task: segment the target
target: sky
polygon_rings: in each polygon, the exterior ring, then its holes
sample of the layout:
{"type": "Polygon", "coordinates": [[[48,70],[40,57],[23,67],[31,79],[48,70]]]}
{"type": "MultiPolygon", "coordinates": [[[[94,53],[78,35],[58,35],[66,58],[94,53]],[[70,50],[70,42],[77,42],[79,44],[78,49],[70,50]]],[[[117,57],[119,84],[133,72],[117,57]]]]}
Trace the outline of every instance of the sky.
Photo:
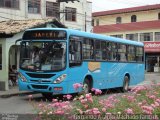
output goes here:
{"type": "Polygon", "coordinates": [[[138,6],[148,5],[155,4],[160,4],[160,0],[90,0],[88,1],[92,1],[92,12],[104,11],[117,9],[126,8],[138,6]]]}

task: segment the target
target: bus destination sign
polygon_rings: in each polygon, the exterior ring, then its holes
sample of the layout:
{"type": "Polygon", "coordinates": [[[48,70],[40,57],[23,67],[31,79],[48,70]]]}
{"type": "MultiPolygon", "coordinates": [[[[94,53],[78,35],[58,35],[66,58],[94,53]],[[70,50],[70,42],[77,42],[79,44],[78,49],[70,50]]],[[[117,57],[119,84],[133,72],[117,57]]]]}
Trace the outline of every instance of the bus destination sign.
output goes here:
{"type": "Polygon", "coordinates": [[[33,31],[26,31],[23,36],[23,40],[65,40],[67,36],[66,33],[66,31],[60,30],[35,30],[33,31]]]}

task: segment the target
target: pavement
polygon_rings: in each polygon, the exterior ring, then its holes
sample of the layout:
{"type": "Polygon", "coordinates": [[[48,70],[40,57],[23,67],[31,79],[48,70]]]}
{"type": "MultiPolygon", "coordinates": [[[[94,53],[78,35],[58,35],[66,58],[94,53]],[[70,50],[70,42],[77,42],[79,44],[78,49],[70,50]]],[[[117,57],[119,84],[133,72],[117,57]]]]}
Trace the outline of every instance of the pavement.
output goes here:
{"type": "Polygon", "coordinates": [[[0,91],[0,98],[5,98],[13,96],[24,95],[36,94],[34,93],[36,92],[26,91],[19,91],[19,90],[18,86],[12,86],[14,87],[10,87],[9,90],[5,91],[0,91]]]}
{"type": "MultiPolygon", "coordinates": [[[[10,87],[10,89],[6,91],[0,91],[0,96],[1,98],[5,98],[13,96],[24,95],[37,94],[36,92],[26,91],[19,91],[18,86],[13,86],[15,87],[10,87]]],[[[142,82],[137,85],[140,85],[151,84],[152,82],[159,83],[160,81],[160,73],[146,73],[145,76],[145,80],[142,82]]]]}

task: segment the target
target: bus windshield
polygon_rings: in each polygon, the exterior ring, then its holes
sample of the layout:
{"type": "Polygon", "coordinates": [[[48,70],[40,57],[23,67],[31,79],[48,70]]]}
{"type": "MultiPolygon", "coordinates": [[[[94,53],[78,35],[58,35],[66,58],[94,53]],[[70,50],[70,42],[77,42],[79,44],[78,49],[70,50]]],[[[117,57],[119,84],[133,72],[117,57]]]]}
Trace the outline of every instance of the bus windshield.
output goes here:
{"type": "Polygon", "coordinates": [[[20,68],[23,69],[33,71],[58,71],[64,69],[66,65],[66,42],[58,41],[49,41],[45,42],[31,41],[24,41],[21,43],[21,47],[20,64],[20,68]]]}

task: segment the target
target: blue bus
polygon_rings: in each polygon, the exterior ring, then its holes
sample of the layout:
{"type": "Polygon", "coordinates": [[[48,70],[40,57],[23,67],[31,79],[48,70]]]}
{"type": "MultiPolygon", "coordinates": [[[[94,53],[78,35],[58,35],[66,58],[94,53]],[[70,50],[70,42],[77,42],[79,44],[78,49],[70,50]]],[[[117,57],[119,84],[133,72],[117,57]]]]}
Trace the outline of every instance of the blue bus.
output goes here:
{"type": "Polygon", "coordinates": [[[19,89],[27,91],[34,91],[42,93],[45,97],[50,96],[56,94],[69,94],[83,91],[87,93],[92,89],[90,88],[104,89],[120,87],[124,91],[128,90],[129,85],[136,85],[144,80],[144,47],[143,43],[129,40],[91,33],[68,29],[60,28],[36,28],[34,29],[30,29],[25,31],[23,35],[21,43],[20,58],[20,63],[18,79],[19,89]],[[83,84],[83,88],[78,90],[78,91],[73,88],[73,84],[77,83],[83,84]]]}

